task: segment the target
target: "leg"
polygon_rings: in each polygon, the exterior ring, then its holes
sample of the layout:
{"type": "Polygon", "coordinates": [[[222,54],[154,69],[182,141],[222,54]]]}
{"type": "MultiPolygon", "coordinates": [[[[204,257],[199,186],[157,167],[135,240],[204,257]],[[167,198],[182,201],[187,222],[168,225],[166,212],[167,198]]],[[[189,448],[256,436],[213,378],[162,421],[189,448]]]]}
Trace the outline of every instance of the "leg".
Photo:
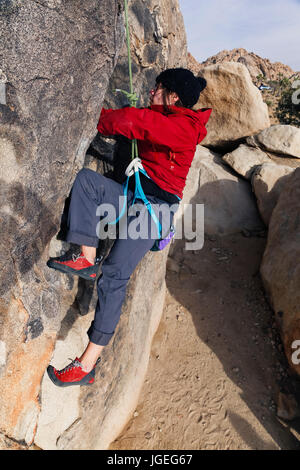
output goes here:
{"type": "MultiPolygon", "coordinates": [[[[92,371],[104,347],[109,341],[113,334],[120,317],[122,305],[124,301],[126,293],[126,288],[131,275],[138,263],[151,248],[155,240],[150,238],[148,239],[138,239],[134,240],[130,238],[116,240],[116,241],[109,254],[102,266],[102,275],[99,279],[98,284],[98,301],[94,320],[88,332],[90,340],[87,347],[79,359],[83,368],[84,372],[88,373],[92,371]]],[[[149,224],[152,222],[148,212],[144,207],[144,215],[145,219],[144,223],[149,224]]],[[[132,221],[135,217],[129,217],[128,222],[132,221]]]]}
{"type": "MultiPolygon", "coordinates": [[[[109,255],[106,259],[102,266],[102,275],[98,281],[98,301],[95,313],[95,317],[89,330],[88,334],[90,341],[97,345],[106,346],[113,335],[121,314],[122,306],[125,298],[127,285],[131,275],[139,262],[152,247],[157,237],[155,230],[151,238],[151,225],[152,219],[144,205],[143,207],[143,219],[140,219],[143,226],[148,228],[149,237],[145,239],[141,238],[133,239],[129,237],[126,240],[121,238],[117,239],[109,255]]],[[[128,217],[127,222],[127,229],[132,221],[137,217],[128,217]]],[[[153,198],[151,202],[158,204],[163,202],[153,198]]],[[[172,218],[171,213],[168,213],[169,226],[172,218]]]]}
{"type": "Polygon", "coordinates": [[[93,264],[96,257],[96,249],[95,247],[91,247],[83,245],[81,246],[81,250],[83,254],[88,261],[93,264]]]}
{"type": "Polygon", "coordinates": [[[94,321],[88,331],[88,335],[91,342],[98,345],[106,346],[113,335],[121,314],[122,307],[126,294],[126,290],[130,277],[138,263],[151,248],[154,242],[153,240],[122,240],[118,239],[115,243],[109,255],[106,259],[102,266],[102,276],[99,278],[97,287],[99,299],[96,308],[94,321]]]}
{"type": "MultiPolygon", "coordinates": [[[[81,245],[81,249],[71,248],[66,254],[50,259],[47,263],[48,266],[59,271],[82,277],[88,280],[96,280],[99,264],[95,264],[96,251],[99,241],[97,230],[100,218],[97,212],[100,206],[104,204],[109,206],[109,216],[113,220],[119,215],[119,201],[121,196],[123,196],[123,187],[122,185],[91,170],[87,169],[83,169],[78,174],[74,182],[71,194],[68,216],[68,230],[66,240],[77,245],[81,245]]],[[[128,199],[132,198],[132,192],[128,191],[128,199]]]]}
{"type": "MultiPolygon", "coordinates": [[[[104,263],[102,267],[102,275],[99,279],[98,284],[98,296],[99,296],[94,319],[88,333],[90,341],[87,347],[76,366],[76,372],[82,378],[81,381],[77,378],[72,384],[72,370],[75,368],[69,366],[62,371],[57,371],[51,366],[48,367],[48,374],[55,384],[60,386],[64,383],[68,385],[77,384],[83,385],[92,383],[94,375],[95,364],[104,346],[107,345],[113,335],[121,314],[121,309],[125,298],[127,285],[131,275],[139,262],[143,257],[152,247],[156,238],[151,231],[151,217],[145,207],[143,213],[144,218],[140,221],[142,226],[148,226],[148,234],[153,234],[146,239],[141,238],[133,239],[129,237],[125,239],[119,238],[115,243],[104,263]],[[77,370],[80,369],[79,374],[77,370]]],[[[125,224],[128,228],[130,223],[137,217],[133,216],[125,219],[125,224]]],[[[155,204],[159,204],[163,202],[149,196],[149,200],[155,204]]],[[[172,217],[170,212],[170,218],[169,223],[171,223],[172,217]]],[[[159,215],[161,223],[163,222],[159,215]]]]}
{"type": "MultiPolygon", "coordinates": [[[[88,257],[93,258],[98,245],[97,226],[99,219],[97,212],[98,207],[103,203],[111,204],[114,208],[116,217],[118,217],[119,211],[119,199],[123,194],[123,187],[114,181],[104,177],[90,170],[84,169],[79,172],[73,185],[69,210],[69,214],[68,223],[69,229],[67,237],[67,241],[81,245],[85,256],[80,258],[88,257]]],[[[70,364],[60,371],[49,365],[47,369],[48,375],[55,385],[62,387],[73,385],[88,385],[93,383],[95,374],[95,365],[103,346],[90,342],[85,352],[81,355],[81,360],[77,358],[70,364]]],[[[60,258],[59,262],[53,260],[48,266],[57,268],[56,265],[62,266],[62,261],[60,258]]],[[[132,197],[132,192],[128,191],[128,200],[130,201],[132,197]]],[[[64,269],[69,269],[68,263],[64,260],[64,269]]]]}
{"type": "Polygon", "coordinates": [[[102,350],[104,346],[93,344],[95,343],[89,342],[88,346],[87,347],[84,352],[79,359],[85,372],[90,372],[93,368],[101,354],[102,350]]]}
{"type": "MultiPolygon", "coordinates": [[[[99,239],[97,235],[97,225],[99,221],[99,217],[97,213],[98,206],[104,203],[110,204],[115,208],[117,217],[119,212],[119,199],[123,194],[123,189],[122,185],[91,170],[87,169],[82,169],[78,174],[74,182],[72,190],[68,218],[68,226],[67,241],[81,246],[98,248],[99,239]]],[[[130,192],[129,196],[133,194],[130,192]]]]}

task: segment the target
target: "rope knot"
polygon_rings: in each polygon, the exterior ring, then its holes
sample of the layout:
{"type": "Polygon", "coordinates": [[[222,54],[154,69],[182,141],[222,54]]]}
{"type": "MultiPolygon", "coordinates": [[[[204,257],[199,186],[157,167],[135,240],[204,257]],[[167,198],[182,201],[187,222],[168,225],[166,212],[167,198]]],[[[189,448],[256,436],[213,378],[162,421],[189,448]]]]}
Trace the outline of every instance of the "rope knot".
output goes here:
{"type": "Polygon", "coordinates": [[[136,103],[137,105],[138,98],[135,92],[133,92],[131,93],[121,89],[115,89],[114,92],[120,92],[126,96],[130,104],[130,106],[136,107],[136,103]]]}

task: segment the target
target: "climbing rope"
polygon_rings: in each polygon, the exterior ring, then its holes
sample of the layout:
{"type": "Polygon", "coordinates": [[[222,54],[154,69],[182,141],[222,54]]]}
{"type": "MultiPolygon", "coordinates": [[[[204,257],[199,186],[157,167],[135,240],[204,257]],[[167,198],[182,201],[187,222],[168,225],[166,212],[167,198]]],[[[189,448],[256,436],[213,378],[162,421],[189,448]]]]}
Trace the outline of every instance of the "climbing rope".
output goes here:
{"type": "MultiPolygon", "coordinates": [[[[124,192],[124,203],[119,215],[115,221],[108,223],[111,225],[118,223],[123,216],[125,212],[127,197],[129,182],[129,178],[134,175],[135,179],[135,190],[132,205],[138,199],[142,200],[156,225],[158,234],[158,237],[151,250],[154,251],[161,251],[171,240],[175,233],[173,225],[170,228],[168,235],[163,239],[161,239],[162,233],[162,226],[144,192],[141,184],[139,172],[141,173],[146,177],[150,179],[143,167],[141,160],[138,156],[138,151],[137,140],[133,138],[132,143],[131,156],[132,160],[125,172],[127,178],[126,182],[123,186],[124,192]]],[[[129,92],[122,89],[116,89],[113,91],[123,93],[128,100],[131,107],[136,107],[138,99],[133,89],[132,69],[131,58],[130,37],[128,19],[128,5],[127,0],[124,0],[126,38],[128,58],[129,78],[129,86],[130,90],[129,92]]]]}
{"type": "MultiPolygon", "coordinates": [[[[125,212],[129,182],[129,178],[134,175],[135,179],[135,191],[132,205],[138,199],[142,200],[154,221],[157,227],[159,239],[161,235],[161,225],[150,203],[145,195],[141,185],[139,172],[143,173],[148,179],[149,177],[143,167],[140,159],[138,156],[138,152],[137,139],[132,139],[131,158],[132,160],[125,172],[127,178],[126,182],[123,186],[124,190],[124,203],[119,215],[115,221],[109,223],[110,225],[115,224],[122,218],[125,212]]],[[[130,35],[129,31],[128,12],[128,5],[127,0],[124,0],[126,38],[128,58],[129,80],[129,84],[130,92],[122,89],[115,89],[114,92],[120,92],[125,95],[128,100],[131,107],[136,107],[138,99],[135,92],[133,90],[132,67],[131,60],[130,35]]]]}
{"type": "MultiPolygon", "coordinates": [[[[136,94],[133,90],[132,68],[131,59],[130,35],[129,31],[128,10],[128,4],[127,0],[124,0],[125,21],[126,35],[127,50],[128,58],[129,81],[130,92],[120,89],[115,89],[114,92],[120,92],[124,94],[128,100],[131,107],[136,107],[138,99],[136,94]]],[[[138,151],[137,140],[133,138],[132,143],[131,155],[132,161],[134,158],[138,158],[138,151]]]]}

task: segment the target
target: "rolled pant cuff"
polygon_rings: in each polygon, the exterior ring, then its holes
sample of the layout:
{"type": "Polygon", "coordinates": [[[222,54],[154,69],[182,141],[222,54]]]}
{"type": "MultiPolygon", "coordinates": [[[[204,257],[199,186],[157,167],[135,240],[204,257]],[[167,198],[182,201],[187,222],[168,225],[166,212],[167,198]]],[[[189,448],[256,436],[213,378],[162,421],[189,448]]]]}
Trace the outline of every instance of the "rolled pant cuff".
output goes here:
{"type": "Polygon", "coordinates": [[[95,344],[105,346],[108,344],[114,333],[104,333],[98,330],[96,330],[93,326],[93,322],[87,333],[90,341],[95,344]]]}
{"type": "Polygon", "coordinates": [[[98,248],[99,241],[98,237],[91,237],[87,235],[76,232],[68,231],[66,238],[66,241],[79,245],[82,245],[94,247],[98,248]]]}

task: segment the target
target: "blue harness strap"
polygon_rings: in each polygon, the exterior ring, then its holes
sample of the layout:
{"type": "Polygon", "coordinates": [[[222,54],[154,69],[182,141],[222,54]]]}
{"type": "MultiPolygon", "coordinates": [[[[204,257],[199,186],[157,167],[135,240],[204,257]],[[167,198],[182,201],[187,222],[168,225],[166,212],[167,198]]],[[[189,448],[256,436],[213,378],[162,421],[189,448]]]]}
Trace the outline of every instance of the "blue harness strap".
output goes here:
{"type": "Polygon", "coordinates": [[[132,204],[134,204],[135,200],[138,199],[142,200],[155,223],[157,228],[158,234],[158,238],[161,238],[162,230],[161,224],[156,215],[151,204],[145,195],[141,185],[139,171],[147,177],[150,178],[147,174],[145,170],[143,168],[136,171],[135,172],[135,191],[133,200],[132,204]]]}
{"type": "MultiPolygon", "coordinates": [[[[132,205],[135,203],[136,199],[140,199],[145,205],[156,225],[158,234],[158,240],[160,240],[162,235],[162,229],[161,224],[155,213],[155,212],[150,202],[145,195],[141,184],[139,172],[148,178],[151,179],[143,167],[140,158],[135,158],[129,165],[126,170],[127,179],[123,186],[124,196],[124,203],[121,211],[117,219],[112,222],[107,222],[110,224],[116,224],[123,217],[127,203],[128,189],[129,183],[129,179],[134,173],[135,177],[135,190],[132,205]]],[[[182,200],[177,196],[178,200],[182,200]]]]}
{"type": "MultiPolygon", "coordinates": [[[[135,177],[135,188],[134,197],[132,202],[132,206],[135,203],[136,199],[142,200],[155,223],[157,227],[158,234],[158,238],[161,238],[162,229],[159,221],[152,207],[150,201],[146,197],[142,188],[140,180],[139,171],[145,175],[146,177],[150,178],[144,169],[141,165],[135,165],[130,164],[133,169],[135,177]]],[[[116,220],[112,222],[107,223],[111,225],[118,223],[123,216],[124,215],[127,202],[128,190],[130,176],[132,176],[132,172],[129,174],[126,169],[127,179],[123,186],[124,196],[124,203],[121,211],[119,215],[116,220]]],[[[132,163],[134,163],[134,160],[138,160],[140,164],[140,159],[134,159],[132,163]]]]}

